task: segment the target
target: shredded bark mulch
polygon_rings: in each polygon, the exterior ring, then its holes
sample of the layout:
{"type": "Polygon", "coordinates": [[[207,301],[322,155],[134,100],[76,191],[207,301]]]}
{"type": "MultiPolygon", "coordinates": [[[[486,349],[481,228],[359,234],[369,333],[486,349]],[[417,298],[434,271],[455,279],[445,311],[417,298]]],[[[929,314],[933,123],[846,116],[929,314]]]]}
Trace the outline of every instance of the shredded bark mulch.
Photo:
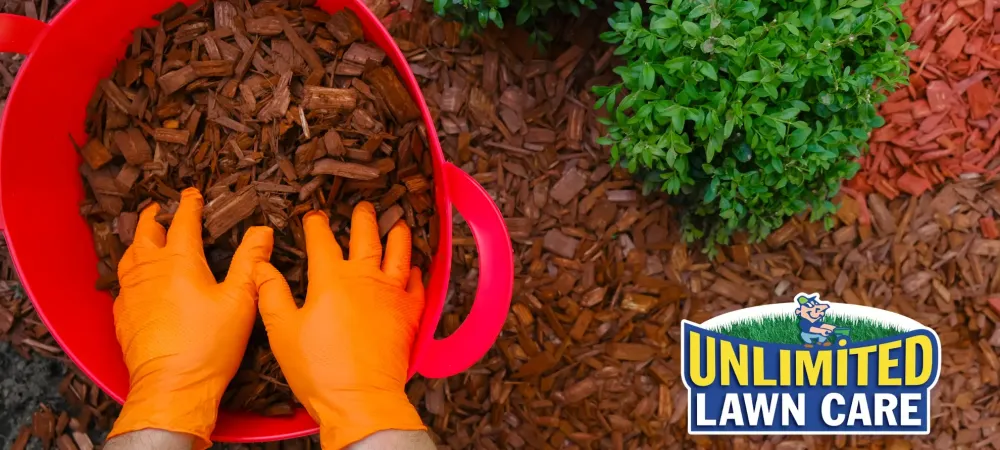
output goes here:
{"type": "MultiPolygon", "coordinates": [[[[699,249],[681,245],[674,212],[664,196],[645,196],[628,175],[607,165],[607,155],[593,141],[601,132],[589,87],[613,79],[611,51],[595,40],[603,20],[593,17],[552,29],[555,40],[547,55],[533,50],[524,33],[512,28],[463,38],[460,26],[428,16],[426,4],[415,0],[401,5],[414,13],[413,21],[395,20],[393,30],[419,78],[435,116],[448,158],[476,177],[492,193],[505,217],[515,246],[516,282],[511,314],[494,350],[465,374],[442,380],[413,379],[407,390],[441,448],[657,448],[804,449],[858,447],[904,449],[999,448],[1000,402],[998,395],[999,316],[989,305],[1000,306],[1000,242],[981,226],[1000,212],[1000,185],[980,178],[934,186],[916,197],[847,189],[833,230],[795,219],[762,243],[751,245],[739,239],[710,262],[699,249]],[[933,391],[932,434],[912,437],[801,436],[789,437],[692,437],[686,435],[686,392],[679,377],[679,320],[698,321],[745,306],[789,300],[800,290],[820,292],[832,301],[870,305],[897,311],[936,329],[943,345],[942,377],[933,391]]],[[[477,273],[475,247],[466,225],[456,223],[452,294],[440,330],[445,335],[457,328],[475,292],[477,273]]],[[[4,300],[16,323],[31,323],[30,303],[22,300],[14,309],[4,300]]],[[[305,439],[281,444],[306,449],[315,442],[305,439]]],[[[278,448],[273,445],[235,446],[239,448],[278,448]]],[[[36,341],[51,344],[41,329],[36,341]]],[[[21,342],[24,351],[45,352],[21,342]]]]}
{"type": "Polygon", "coordinates": [[[995,14],[996,1],[970,1],[910,0],[901,7],[912,30],[911,39],[919,48],[908,53],[911,68],[910,85],[892,94],[879,110],[888,123],[873,133],[870,153],[862,159],[864,172],[849,183],[851,187],[866,194],[877,191],[890,199],[903,193],[917,195],[946,181],[983,176],[990,178],[1000,172],[1000,163],[996,158],[1000,150],[1000,111],[996,107],[1000,85],[1000,41],[993,35],[1000,24],[1000,15],[995,14]]]}
{"type": "MultiPolygon", "coordinates": [[[[157,220],[167,226],[186,187],[198,187],[206,198],[204,216],[205,252],[216,278],[224,278],[240,238],[249,226],[267,225],[276,231],[272,261],[284,275],[301,307],[307,289],[305,239],[300,217],[310,210],[326,210],[339,243],[347,250],[351,210],[360,200],[374,203],[383,238],[396,221],[403,219],[413,232],[414,264],[427,271],[436,243],[431,160],[419,110],[381,48],[364,40],[360,19],[347,9],[331,15],[316,8],[289,5],[287,1],[257,2],[252,6],[222,1],[185,6],[179,4],[158,16],[161,26],[135,31],[133,44],[110,77],[100,82],[88,112],[89,141],[78,147],[84,161],[79,168],[90,194],[80,209],[93,228],[95,248],[100,258],[98,288],[117,292],[118,263],[134,236],[139,212],[152,200],[163,205],[157,220]]],[[[242,367],[222,399],[225,408],[250,410],[271,416],[292,415],[295,402],[268,344],[259,319],[242,367]]]]}

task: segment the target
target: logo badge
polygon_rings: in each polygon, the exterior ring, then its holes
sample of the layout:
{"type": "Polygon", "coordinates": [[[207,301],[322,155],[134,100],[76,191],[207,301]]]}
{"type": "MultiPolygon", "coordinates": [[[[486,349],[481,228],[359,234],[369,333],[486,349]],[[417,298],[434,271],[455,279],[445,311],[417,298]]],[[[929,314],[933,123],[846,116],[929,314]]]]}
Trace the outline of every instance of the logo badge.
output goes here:
{"type": "Polygon", "coordinates": [[[882,434],[928,434],[930,430],[930,391],[938,380],[940,369],[940,340],[935,331],[914,320],[893,312],[859,305],[828,303],[816,293],[800,293],[790,302],[752,307],[720,315],[701,324],[682,321],[682,380],[688,389],[688,433],[693,434],[882,434]]]}

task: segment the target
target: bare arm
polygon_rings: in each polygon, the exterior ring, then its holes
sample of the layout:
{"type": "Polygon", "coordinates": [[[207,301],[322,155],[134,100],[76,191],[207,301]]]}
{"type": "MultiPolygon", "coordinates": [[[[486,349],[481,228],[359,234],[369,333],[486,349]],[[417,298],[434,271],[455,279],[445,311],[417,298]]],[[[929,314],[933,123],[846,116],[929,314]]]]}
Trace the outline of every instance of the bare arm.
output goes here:
{"type": "Polygon", "coordinates": [[[191,435],[156,429],[143,429],[137,431],[126,433],[113,438],[107,442],[104,448],[106,450],[144,450],[148,449],[165,450],[191,450],[195,438],[191,435]]]}
{"type": "Polygon", "coordinates": [[[812,326],[809,330],[810,333],[825,335],[826,335],[830,332],[825,328],[812,326]]]}
{"type": "Polygon", "coordinates": [[[436,450],[435,446],[427,433],[423,431],[386,430],[377,432],[358,442],[350,446],[350,450],[436,450]]]}

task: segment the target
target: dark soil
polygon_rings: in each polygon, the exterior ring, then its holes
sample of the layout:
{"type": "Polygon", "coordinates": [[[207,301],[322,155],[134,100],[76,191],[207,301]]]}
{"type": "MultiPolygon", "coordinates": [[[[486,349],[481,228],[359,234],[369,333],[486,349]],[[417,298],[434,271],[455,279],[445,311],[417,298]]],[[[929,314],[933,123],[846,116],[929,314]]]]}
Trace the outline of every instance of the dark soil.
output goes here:
{"type": "MultiPolygon", "coordinates": [[[[36,411],[41,403],[54,408],[63,408],[66,404],[55,388],[67,373],[67,366],[60,360],[35,357],[30,360],[25,360],[12,349],[8,342],[0,342],[0,448],[10,448],[22,425],[30,425],[32,413],[36,411]]],[[[34,439],[33,443],[40,446],[40,441],[34,439]]]]}

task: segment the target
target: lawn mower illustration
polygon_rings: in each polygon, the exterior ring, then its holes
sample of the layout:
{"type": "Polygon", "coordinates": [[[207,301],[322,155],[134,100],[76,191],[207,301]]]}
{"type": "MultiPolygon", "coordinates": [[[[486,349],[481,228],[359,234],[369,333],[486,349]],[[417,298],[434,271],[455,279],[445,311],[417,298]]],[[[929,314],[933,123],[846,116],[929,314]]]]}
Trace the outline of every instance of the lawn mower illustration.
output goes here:
{"type": "Polygon", "coordinates": [[[850,334],[852,329],[848,328],[839,327],[833,330],[834,340],[837,346],[843,347],[848,345],[851,341],[850,334]]]}

